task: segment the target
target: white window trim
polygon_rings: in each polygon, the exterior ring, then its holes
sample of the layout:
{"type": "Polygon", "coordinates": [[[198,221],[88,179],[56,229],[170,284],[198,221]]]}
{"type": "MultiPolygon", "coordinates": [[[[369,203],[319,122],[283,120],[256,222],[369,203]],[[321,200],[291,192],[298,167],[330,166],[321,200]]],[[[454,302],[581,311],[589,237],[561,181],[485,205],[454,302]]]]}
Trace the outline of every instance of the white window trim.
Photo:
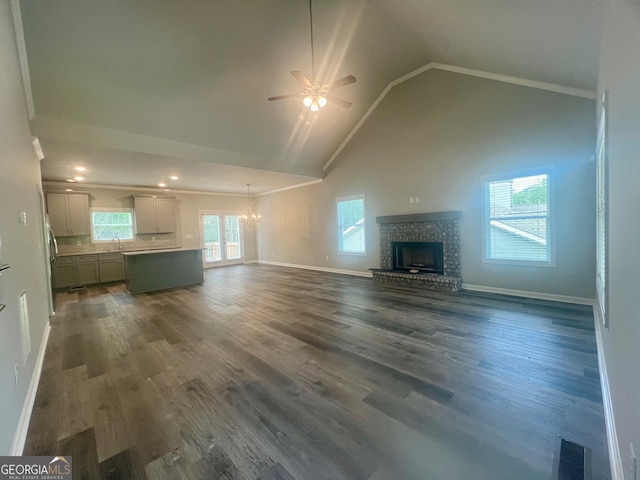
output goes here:
{"type": "Polygon", "coordinates": [[[207,268],[212,268],[229,265],[245,263],[246,262],[245,251],[245,229],[240,221],[239,217],[242,215],[241,211],[235,210],[212,210],[207,209],[203,210],[198,210],[198,221],[200,241],[201,248],[205,249],[205,239],[204,226],[202,222],[202,215],[214,215],[220,217],[220,222],[219,226],[220,230],[221,240],[226,240],[226,234],[224,230],[224,218],[227,216],[234,216],[238,217],[239,225],[239,237],[240,259],[231,259],[233,260],[224,259],[224,255],[218,260],[206,262],[204,251],[203,254],[203,265],[207,268]]]}
{"type": "Polygon", "coordinates": [[[346,252],[340,250],[340,239],[336,234],[337,246],[337,255],[358,256],[367,256],[367,232],[366,209],[366,198],[365,194],[357,194],[353,195],[338,197],[335,200],[336,224],[337,232],[338,236],[340,232],[340,220],[338,212],[338,204],[341,202],[355,200],[363,200],[363,205],[364,219],[363,223],[364,231],[364,252],[346,252]]]}
{"type": "Polygon", "coordinates": [[[534,168],[486,175],[481,176],[482,240],[482,262],[485,264],[553,268],[556,268],[555,211],[555,182],[553,165],[534,168]],[[548,179],[549,207],[547,214],[549,233],[548,238],[550,243],[549,248],[549,261],[517,260],[496,259],[487,258],[487,220],[486,187],[486,183],[517,178],[546,174],[548,179]]]}
{"type": "Polygon", "coordinates": [[[609,301],[608,254],[609,235],[608,226],[608,141],[607,110],[608,92],[604,89],[601,100],[595,160],[596,158],[596,299],[598,304],[603,325],[609,328],[609,301]]]}
{"type": "Polygon", "coordinates": [[[90,221],[91,239],[91,243],[102,244],[109,243],[113,242],[113,239],[109,240],[99,240],[94,238],[93,215],[94,212],[126,212],[131,214],[132,219],[132,223],[133,239],[120,239],[121,243],[133,242],[136,240],[135,227],[135,217],[133,208],[125,208],[103,207],[92,207],[90,210],[90,221]]]}

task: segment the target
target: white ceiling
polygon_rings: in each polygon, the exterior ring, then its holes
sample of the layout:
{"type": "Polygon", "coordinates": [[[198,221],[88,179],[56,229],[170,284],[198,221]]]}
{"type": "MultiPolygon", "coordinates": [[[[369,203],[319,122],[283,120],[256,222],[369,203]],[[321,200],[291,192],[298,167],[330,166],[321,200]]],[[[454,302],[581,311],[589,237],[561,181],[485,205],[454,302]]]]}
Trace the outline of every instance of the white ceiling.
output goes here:
{"type": "Polygon", "coordinates": [[[322,83],[353,73],[358,81],[333,93],[354,103],[348,111],[329,105],[313,116],[297,100],[266,101],[269,96],[301,92],[301,86],[288,72],[299,69],[311,77],[308,0],[84,0],[21,0],[21,10],[35,112],[31,127],[42,143],[46,158],[41,162],[44,180],[63,180],[71,175],[70,169],[80,162],[88,167],[87,181],[96,184],[153,186],[173,172],[180,176],[179,189],[244,193],[249,182],[256,194],[322,177],[325,164],[389,82],[433,61],[588,90],[596,88],[598,48],[598,13],[596,0],[315,0],[313,6],[317,78],[322,83]]]}

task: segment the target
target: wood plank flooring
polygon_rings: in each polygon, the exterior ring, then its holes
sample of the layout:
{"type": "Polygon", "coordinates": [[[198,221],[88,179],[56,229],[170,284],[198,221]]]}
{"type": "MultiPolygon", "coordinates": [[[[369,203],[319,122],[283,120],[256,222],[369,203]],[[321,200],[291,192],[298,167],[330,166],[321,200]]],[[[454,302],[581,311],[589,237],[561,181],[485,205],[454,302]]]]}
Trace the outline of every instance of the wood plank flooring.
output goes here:
{"type": "Polygon", "coordinates": [[[73,455],[74,478],[135,479],[361,479],[365,480],[550,479],[557,435],[592,449],[593,479],[610,479],[592,312],[590,307],[475,293],[441,293],[376,283],[372,279],[261,265],[245,265],[206,271],[204,285],[132,296],[120,284],[60,293],[24,455],[73,455]]]}

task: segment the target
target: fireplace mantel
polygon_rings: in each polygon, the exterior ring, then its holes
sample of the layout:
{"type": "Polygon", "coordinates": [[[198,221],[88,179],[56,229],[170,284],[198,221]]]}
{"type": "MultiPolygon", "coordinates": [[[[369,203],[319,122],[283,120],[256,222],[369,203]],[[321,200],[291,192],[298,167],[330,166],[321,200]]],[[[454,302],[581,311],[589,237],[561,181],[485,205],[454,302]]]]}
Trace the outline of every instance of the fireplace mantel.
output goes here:
{"type": "Polygon", "coordinates": [[[429,222],[445,220],[460,220],[461,216],[461,211],[449,211],[447,212],[424,213],[416,214],[397,215],[387,216],[382,216],[376,217],[376,223],[381,224],[406,223],[419,222],[429,222]]]}
{"type": "Polygon", "coordinates": [[[376,218],[380,231],[380,269],[372,269],[374,280],[405,284],[438,290],[459,291],[461,284],[460,263],[459,223],[461,216],[461,211],[442,212],[381,216],[376,218]],[[392,242],[441,242],[443,247],[443,274],[421,273],[415,274],[394,270],[392,259],[392,242]]]}

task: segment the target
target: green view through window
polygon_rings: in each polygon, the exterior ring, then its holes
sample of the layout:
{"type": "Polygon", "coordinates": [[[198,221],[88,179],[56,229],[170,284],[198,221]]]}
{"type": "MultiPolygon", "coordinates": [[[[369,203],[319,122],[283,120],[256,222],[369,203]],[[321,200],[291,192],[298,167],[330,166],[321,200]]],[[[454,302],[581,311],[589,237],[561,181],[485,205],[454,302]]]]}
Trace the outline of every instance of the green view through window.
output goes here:
{"type": "Polygon", "coordinates": [[[338,234],[339,253],[350,253],[363,254],[366,252],[365,243],[365,226],[364,203],[364,196],[355,196],[337,200],[338,234]]]}
{"type": "Polygon", "coordinates": [[[552,264],[549,173],[514,177],[484,179],[484,197],[485,217],[484,232],[485,252],[484,261],[503,263],[531,263],[552,264]]]}
{"type": "Polygon", "coordinates": [[[131,209],[116,210],[111,211],[107,210],[93,209],[91,213],[92,237],[93,242],[111,241],[116,237],[122,241],[134,239],[133,224],[133,215],[131,209]]]}

